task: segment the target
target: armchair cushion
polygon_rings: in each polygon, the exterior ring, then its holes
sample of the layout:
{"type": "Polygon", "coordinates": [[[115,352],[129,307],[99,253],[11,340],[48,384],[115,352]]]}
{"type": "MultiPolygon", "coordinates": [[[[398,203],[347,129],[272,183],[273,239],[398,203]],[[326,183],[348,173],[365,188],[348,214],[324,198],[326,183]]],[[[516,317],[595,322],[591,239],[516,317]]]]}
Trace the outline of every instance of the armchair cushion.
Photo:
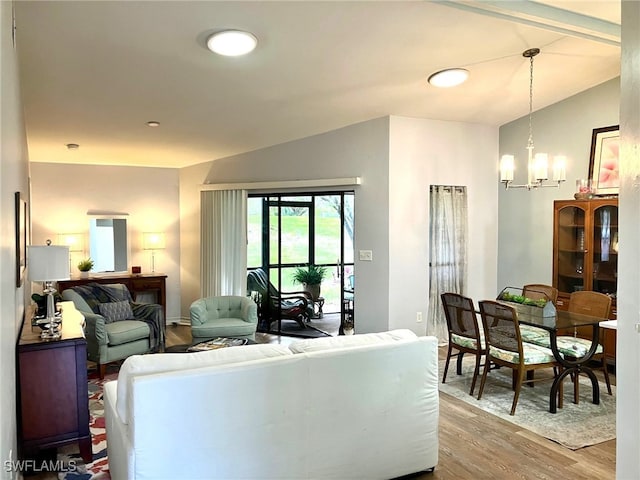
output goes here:
{"type": "Polygon", "coordinates": [[[117,301],[115,302],[102,303],[98,305],[100,314],[105,317],[106,322],[109,323],[133,318],[133,312],[130,303],[127,301],[117,301]]]}
{"type": "Polygon", "coordinates": [[[106,329],[108,340],[108,345],[113,346],[120,345],[142,339],[148,339],[150,334],[150,329],[148,324],[144,322],[136,320],[120,320],[122,321],[111,322],[106,325],[106,329]]]}

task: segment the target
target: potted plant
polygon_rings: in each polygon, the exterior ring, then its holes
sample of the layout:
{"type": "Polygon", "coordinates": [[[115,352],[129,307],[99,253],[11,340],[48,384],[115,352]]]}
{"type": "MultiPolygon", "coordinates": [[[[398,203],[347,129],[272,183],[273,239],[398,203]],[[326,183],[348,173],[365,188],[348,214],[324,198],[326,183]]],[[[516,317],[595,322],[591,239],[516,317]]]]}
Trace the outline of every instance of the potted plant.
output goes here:
{"type": "Polygon", "coordinates": [[[296,283],[302,284],[304,290],[310,293],[315,302],[320,296],[321,281],[325,278],[327,270],[326,267],[318,266],[310,264],[305,267],[297,267],[292,277],[293,282],[296,283]]]}
{"type": "Polygon", "coordinates": [[[78,263],[77,267],[80,272],[81,272],[79,276],[84,277],[88,276],[88,272],[92,269],[94,265],[94,261],[90,258],[86,259],[82,260],[78,263]]]}

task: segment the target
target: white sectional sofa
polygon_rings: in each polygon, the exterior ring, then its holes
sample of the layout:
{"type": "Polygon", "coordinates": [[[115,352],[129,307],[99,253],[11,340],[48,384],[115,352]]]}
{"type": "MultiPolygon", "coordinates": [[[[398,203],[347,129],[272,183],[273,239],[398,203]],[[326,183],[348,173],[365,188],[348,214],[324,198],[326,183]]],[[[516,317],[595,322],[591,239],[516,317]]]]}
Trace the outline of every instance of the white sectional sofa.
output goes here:
{"type": "Polygon", "coordinates": [[[190,354],[158,354],[132,356],[123,363],[118,380],[106,383],[104,393],[109,466],[112,480],[135,479],[292,479],[387,479],[435,468],[438,457],[438,353],[436,337],[417,337],[407,329],[393,332],[295,341],[289,348],[279,345],[251,345],[190,354]]]}

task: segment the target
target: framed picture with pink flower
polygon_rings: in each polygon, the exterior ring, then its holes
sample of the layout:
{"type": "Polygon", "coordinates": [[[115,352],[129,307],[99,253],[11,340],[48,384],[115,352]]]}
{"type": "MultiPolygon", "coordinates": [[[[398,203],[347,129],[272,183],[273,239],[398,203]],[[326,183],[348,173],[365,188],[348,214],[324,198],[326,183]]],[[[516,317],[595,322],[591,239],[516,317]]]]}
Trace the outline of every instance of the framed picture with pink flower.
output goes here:
{"type": "Polygon", "coordinates": [[[599,128],[593,130],[591,147],[589,169],[589,177],[592,181],[592,185],[597,195],[617,195],[619,192],[619,150],[620,140],[619,125],[599,128]]]}

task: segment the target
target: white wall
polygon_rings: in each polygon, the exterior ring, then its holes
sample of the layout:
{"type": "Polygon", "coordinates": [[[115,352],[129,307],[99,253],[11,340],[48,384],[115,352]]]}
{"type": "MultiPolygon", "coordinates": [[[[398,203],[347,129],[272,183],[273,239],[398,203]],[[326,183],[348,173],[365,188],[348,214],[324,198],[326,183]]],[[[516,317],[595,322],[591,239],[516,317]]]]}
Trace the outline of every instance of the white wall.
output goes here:
{"type": "Polygon", "coordinates": [[[621,180],[619,222],[620,239],[618,285],[617,385],[617,453],[616,478],[623,480],[640,478],[640,437],[638,433],[640,429],[640,380],[639,376],[640,356],[640,336],[635,328],[639,324],[640,298],[640,282],[639,278],[640,264],[640,217],[638,209],[640,202],[640,188],[638,184],[640,167],[640,2],[622,1],[622,60],[620,116],[621,138],[620,175],[621,180]]]}
{"type": "Polygon", "coordinates": [[[186,168],[180,170],[182,237],[182,314],[187,319],[189,304],[199,296],[200,225],[199,185],[206,183],[253,182],[273,180],[319,179],[360,176],[363,183],[355,189],[355,250],[368,249],[374,252],[374,262],[356,262],[356,330],[360,333],[386,330],[388,326],[388,148],[389,118],[385,117],[354,125],[322,134],[186,168]]]}
{"type": "Polygon", "coordinates": [[[166,232],[166,249],[155,251],[155,272],[167,274],[167,322],[178,321],[180,316],[180,239],[179,178],[178,169],[37,163],[31,163],[33,197],[32,206],[33,244],[43,244],[49,238],[56,244],[58,233],[85,233],[86,253],[72,255],[72,266],[75,274],[78,260],[89,256],[88,238],[89,222],[87,212],[95,210],[128,213],[127,221],[129,250],[128,266],[140,265],[143,273],[151,273],[151,252],[142,250],[142,232],[166,232]]]}
{"type": "MultiPolygon", "coordinates": [[[[535,148],[534,152],[544,152],[550,154],[563,154],[568,157],[567,180],[559,188],[547,188],[529,191],[525,189],[500,189],[498,219],[499,230],[498,281],[499,289],[508,286],[519,287],[528,283],[552,284],[553,201],[557,199],[572,199],[575,192],[575,180],[588,177],[591,138],[593,129],[618,124],[620,99],[619,79],[614,79],[536,112],[533,115],[533,133],[535,148]]],[[[516,174],[515,183],[526,183],[526,147],[528,136],[528,116],[500,127],[500,154],[511,153],[516,154],[516,174]]]]}
{"type": "MultiPolygon", "coordinates": [[[[25,297],[31,295],[28,287],[16,288],[15,261],[16,263],[14,199],[14,193],[19,190],[28,200],[28,165],[26,143],[20,98],[16,52],[13,47],[11,38],[12,26],[12,2],[2,1],[0,5],[0,70],[2,74],[0,82],[0,246],[0,426],[0,458],[3,462],[10,459],[17,460],[16,444],[17,438],[15,383],[15,346],[19,330],[24,314],[25,297]]],[[[5,471],[4,462],[0,475],[4,479],[13,478],[13,473],[5,471]]]]}
{"type": "Polygon", "coordinates": [[[469,230],[468,245],[468,295],[476,301],[496,296],[497,216],[497,183],[496,162],[498,147],[498,128],[484,125],[398,117],[391,117],[389,176],[389,234],[390,240],[389,277],[389,306],[390,328],[407,328],[424,336],[429,305],[429,185],[467,185],[469,230]],[[416,321],[416,312],[423,312],[424,322],[419,325],[416,321]]]}

